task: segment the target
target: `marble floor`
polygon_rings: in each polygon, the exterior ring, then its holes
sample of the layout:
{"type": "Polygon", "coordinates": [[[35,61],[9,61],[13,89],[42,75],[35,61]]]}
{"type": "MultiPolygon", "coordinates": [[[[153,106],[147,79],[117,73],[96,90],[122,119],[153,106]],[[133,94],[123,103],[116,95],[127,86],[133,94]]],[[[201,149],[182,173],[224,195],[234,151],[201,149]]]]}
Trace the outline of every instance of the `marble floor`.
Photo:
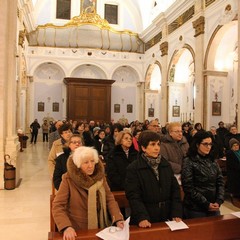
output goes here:
{"type": "Polygon", "coordinates": [[[47,239],[49,228],[50,230],[49,217],[49,198],[51,191],[51,182],[49,176],[47,163],[48,149],[47,143],[39,142],[35,145],[32,145],[28,143],[27,148],[22,152],[19,153],[21,184],[13,190],[0,190],[0,239],[13,240],[27,240],[25,239],[43,240],[47,239]]]}
{"type": "MultiPolygon", "coordinates": [[[[47,240],[48,232],[50,228],[49,217],[50,210],[49,209],[49,197],[51,193],[51,184],[48,172],[47,162],[48,150],[47,143],[39,142],[35,145],[32,145],[28,143],[27,148],[22,152],[19,153],[19,160],[20,162],[19,167],[21,182],[19,186],[13,190],[0,190],[0,240],[24,240],[28,239],[41,240],[47,240]]],[[[225,214],[240,210],[232,205],[229,201],[226,201],[221,208],[221,213],[225,214]]]]}

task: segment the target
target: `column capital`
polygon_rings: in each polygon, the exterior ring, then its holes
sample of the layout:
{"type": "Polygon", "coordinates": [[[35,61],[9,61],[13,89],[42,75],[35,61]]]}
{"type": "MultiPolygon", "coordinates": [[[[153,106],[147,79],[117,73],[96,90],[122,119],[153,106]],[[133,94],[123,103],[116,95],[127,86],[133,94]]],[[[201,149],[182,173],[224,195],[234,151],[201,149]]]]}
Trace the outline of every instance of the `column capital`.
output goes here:
{"type": "Polygon", "coordinates": [[[160,49],[162,53],[161,56],[169,55],[168,54],[168,42],[164,41],[166,42],[161,43],[160,45],[160,49]]]}
{"type": "Polygon", "coordinates": [[[192,22],[193,26],[194,30],[195,28],[195,33],[194,37],[196,37],[200,35],[200,34],[204,34],[205,22],[205,17],[201,16],[199,18],[192,22]]]}

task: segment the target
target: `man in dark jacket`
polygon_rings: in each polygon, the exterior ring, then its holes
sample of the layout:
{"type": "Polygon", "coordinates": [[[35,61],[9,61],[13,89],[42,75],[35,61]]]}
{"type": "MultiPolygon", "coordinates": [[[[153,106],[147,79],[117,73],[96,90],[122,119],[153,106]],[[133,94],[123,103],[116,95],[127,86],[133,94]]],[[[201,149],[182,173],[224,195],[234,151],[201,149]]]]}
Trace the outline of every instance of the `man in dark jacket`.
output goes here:
{"type": "Polygon", "coordinates": [[[38,129],[40,129],[40,124],[39,124],[37,119],[35,119],[34,122],[32,122],[30,126],[31,132],[31,143],[35,142],[33,143],[36,144],[38,132],[38,129]]]}
{"type": "Polygon", "coordinates": [[[155,132],[148,130],[141,132],[139,137],[140,151],[138,160],[131,163],[127,169],[125,190],[127,198],[129,202],[131,210],[131,224],[135,224],[142,228],[151,227],[151,223],[165,221],[169,219],[173,220],[180,221],[182,217],[182,207],[180,193],[180,188],[174,175],[171,166],[168,161],[161,157],[160,152],[160,136],[155,132]]]}

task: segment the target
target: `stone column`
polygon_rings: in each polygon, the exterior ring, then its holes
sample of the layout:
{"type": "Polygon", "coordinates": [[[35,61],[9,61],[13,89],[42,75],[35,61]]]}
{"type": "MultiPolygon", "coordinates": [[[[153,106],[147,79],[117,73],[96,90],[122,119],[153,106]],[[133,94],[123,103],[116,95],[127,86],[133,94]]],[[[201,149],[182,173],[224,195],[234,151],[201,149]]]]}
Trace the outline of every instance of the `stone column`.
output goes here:
{"type": "Polygon", "coordinates": [[[1,61],[0,68],[0,189],[4,189],[4,183],[3,179],[4,171],[4,155],[9,154],[12,160],[16,160],[17,152],[19,145],[18,138],[16,134],[16,61],[15,57],[16,45],[16,40],[17,12],[17,0],[0,0],[0,8],[2,13],[0,16],[1,27],[0,44],[0,57],[1,61]]]}
{"type": "Polygon", "coordinates": [[[195,52],[195,71],[196,91],[195,108],[195,112],[194,116],[195,122],[199,122],[204,123],[206,119],[204,120],[203,106],[205,105],[204,94],[204,84],[203,71],[204,51],[204,37],[205,17],[201,16],[193,22],[193,27],[195,30],[195,36],[194,34],[195,40],[196,49],[195,52]]]}
{"type": "Polygon", "coordinates": [[[168,42],[164,41],[166,42],[161,43],[160,46],[162,61],[161,59],[162,64],[162,68],[161,71],[162,75],[161,90],[161,101],[160,110],[161,108],[160,123],[164,126],[167,121],[168,123],[168,98],[167,100],[168,94],[167,95],[168,85],[167,87],[168,79],[167,73],[168,65],[167,67],[168,51],[168,42]]]}

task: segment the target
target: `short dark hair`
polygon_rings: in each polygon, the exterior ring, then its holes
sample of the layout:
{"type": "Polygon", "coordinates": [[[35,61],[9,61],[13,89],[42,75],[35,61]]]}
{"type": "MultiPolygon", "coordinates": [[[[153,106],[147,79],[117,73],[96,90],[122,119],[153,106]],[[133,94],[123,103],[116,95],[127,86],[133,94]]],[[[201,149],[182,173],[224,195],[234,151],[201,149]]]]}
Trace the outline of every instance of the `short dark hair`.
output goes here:
{"type": "Polygon", "coordinates": [[[58,129],[59,134],[61,135],[63,132],[63,131],[72,130],[72,128],[71,124],[65,123],[61,125],[58,129]]]}
{"type": "Polygon", "coordinates": [[[141,150],[141,146],[145,147],[145,149],[148,145],[150,141],[156,142],[159,141],[160,143],[160,135],[157,133],[153,131],[149,130],[144,130],[139,136],[138,142],[140,147],[140,151],[141,150]]]}

